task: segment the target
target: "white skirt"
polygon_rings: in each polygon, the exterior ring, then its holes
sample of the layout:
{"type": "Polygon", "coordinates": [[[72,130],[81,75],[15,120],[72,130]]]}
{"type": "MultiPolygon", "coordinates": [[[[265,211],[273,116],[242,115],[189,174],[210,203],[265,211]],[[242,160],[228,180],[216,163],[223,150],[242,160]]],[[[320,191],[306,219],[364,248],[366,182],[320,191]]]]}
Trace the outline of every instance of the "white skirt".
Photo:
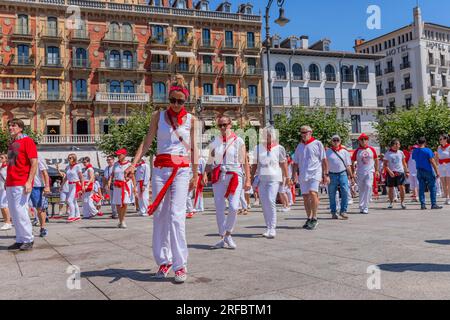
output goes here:
{"type": "Polygon", "coordinates": [[[450,177],[450,163],[446,164],[440,164],[439,167],[439,172],[441,177],[450,177]]]}
{"type": "Polygon", "coordinates": [[[122,203],[122,188],[115,187],[115,185],[113,189],[112,204],[115,205],[121,206],[122,205],[128,205],[133,203],[134,201],[134,197],[132,194],[132,182],[130,181],[129,180],[128,184],[130,192],[129,194],[126,189],[124,192],[124,196],[123,201],[122,203]]]}

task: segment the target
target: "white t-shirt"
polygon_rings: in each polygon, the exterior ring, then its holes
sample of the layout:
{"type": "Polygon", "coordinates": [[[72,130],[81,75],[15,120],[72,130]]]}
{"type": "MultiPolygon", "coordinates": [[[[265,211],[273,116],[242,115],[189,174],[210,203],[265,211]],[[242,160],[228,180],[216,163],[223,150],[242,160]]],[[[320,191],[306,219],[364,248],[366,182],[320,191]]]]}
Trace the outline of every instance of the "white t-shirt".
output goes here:
{"type": "Polygon", "coordinates": [[[34,180],[33,187],[43,187],[45,186],[43,174],[42,172],[43,170],[47,170],[48,172],[48,167],[45,162],[46,161],[39,157],[38,158],[38,169],[35,176],[34,180]]]}
{"type": "Polygon", "coordinates": [[[105,167],[104,172],[104,176],[106,180],[109,180],[110,176],[111,175],[113,171],[113,167],[114,165],[110,167],[109,166],[105,167]]]}
{"type": "Polygon", "coordinates": [[[308,181],[312,180],[321,181],[322,179],[322,161],[326,159],[326,155],[324,147],[322,143],[317,140],[315,140],[307,144],[301,143],[297,146],[294,156],[293,160],[299,167],[299,181],[308,181]]]}
{"type": "Polygon", "coordinates": [[[72,167],[70,165],[66,167],[66,171],[65,169],[67,181],[72,182],[76,182],[80,181],[78,173],[82,173],[81,165],[79,164],[77,164],[72,167]]]}
{"type": "Polygon", "coordinates": [[[137,166],[136,167],[136,171],[135,175],[136,177],[136,181],[144,181],[143,185],[146,186],[147,186],[150,180],[150,166],[146,163],[145,163],[137,166]]]}
{"type": "Polygon", "coordinates": [[[384,160],[389,162],[388,163],[388,168],[393,172],[404,173],[403,161],[405,157],[404,153],[400,150],[396,152],[389,150],[385,155],[384,160]]]}
{"type": "Polygon", "coordinates": [[[5,188],[5,184],[7,176],[7,166],[0,168],[0,190],[4,190],[5,188]]]}
{"type": "MultiPolygon", "coordinates": [[[[237,137],[237,139],[231,138],[227,141],[226,145],[222,140],[221,137],[216,137],[214,141],[212,142],[211,147],[214,151],[214,166],[221,165],[221,172],[233,172],[242,173],[242,165],[239,160],[239,153],[243,145],[245,149],[245,144],[242,138],[237,137]],[[223,156],[226,149],[226,157],[223,156]]],[[[241,154],[241,159],[243,156],[241,154]]]]}
{"type": "Polygon", "coordinates": [[[349,152],[344,148],[340,149],[341,150],[336,151],[342,159],[342,161],[330,147],[326,152],[326,156],[328,161],[329,168],[329,172],[332,173],[341,173],[346,171],[347,167],[351,165],[351,157],[349,152]]]}
{"type": "Polygon", "coordinates": [[[438,152],[439,160],[443,160],[450,159],[450,146],[446,147],[448,148],[443,149],[441,145],[438,149],[438,152]]]}
{"type": "Polygon", "coordinates": [[[282,171],[279,163],[284,163],[287,161],[286,152],[284,147],[280,145],[274,146],[270,152],[267,149],[263,144],[259,144],[253,151],[253,161],[258,165],[256,174],[260,177],[260,181],[276,181],[283,182],[282,171]]]}
{"type": "Polygon", "coordinates": [[[352,157],[352,161],[356,161],[357,163],[357,170],[356,168],[357,175],[364,175],[371,174],[375,173],[375,159],[377,158],[377,154],[375,149],[374,148],[369,146],[370,147],[364,148],[358,148],[354,153],[352,157]]]}
{"type": "Polygon", "coordinates": [[[84,167],[82,170],[83,174],[83,177],[87,183],[90,179],[89,174],[89,172],[93,172],[91,173],[95,174],[95,172],[93,168],[88,168],[84,167]]]}
{"type": "Polygon", "coordinates": [[[132,164],[128,161],[124,162],[126,163],[121,164],[118,162],[115,163],[113,169],[114,176],[114,180],[121,181],[125,181],[125,170],[129,168],[131,165],[132,164]]]}

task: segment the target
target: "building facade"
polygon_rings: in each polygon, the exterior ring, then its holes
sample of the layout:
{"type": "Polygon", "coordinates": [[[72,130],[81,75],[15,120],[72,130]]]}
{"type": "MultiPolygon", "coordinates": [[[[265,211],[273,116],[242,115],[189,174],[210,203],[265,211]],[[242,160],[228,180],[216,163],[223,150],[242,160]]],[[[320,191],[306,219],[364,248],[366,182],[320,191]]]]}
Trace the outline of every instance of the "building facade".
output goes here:
{"type": "Polygon", "coordinates": [[[349,120],[351,124],[351,135],[353,146],[356,146],[356,140],[362,132],[367,133],[371,139],[371,143],[376,144],[375,130],[372,125],[378,112],[375,79],[375,60],[380,58],[380,56],[347,52],[334,51],[330,50],[331,41],[325,38],[311,45],[307,36],[298,37],[294,36],[281,40],[278,36],[274,36],[271,41],[272,45],[270,52],[271,60],[270,75],[267,68],[266,51],[262,60],[264,65],[265,86],[266,98],[268,94],[268,77],[272,77],[272,90],[273,110],[274,114],[285,112],[298,106],[328,108],[337,108],[340,118],[349,120]]]}
{"type": "Polygon", "coordinates": [[[360,39],[355,41],[355,50],[359,53],[383,55],[376,63],[376,74],[378,106],[385,109],[389,112],[394,112],[400,108],[408,108],[419,103],[420,101],[429,102],[433,100],[449,105],[450,79],[450,27],[423,22],[421,8],[417,7],[413,11],[415,21],[411,24],[372,40],[367,41],[360,39]]]}
{"type": "Polygon", "coordinates": [[[156,107],[167,107],[170,81],[176,73],[183,74],[189,86],[191,95],[187,108],[196,111],[208,126],[220,114],[227,114],[240,123],[263,123],[262,74],[260,64],[261,16],[254,14],[251,4],[244,4],[233,10],[230,3],[226,1],[213,10],[207,0],[201,0],[195,3],[191,0],[110,0],[5,0],[0,2],[0,108],[2,124],[12,117],[20,118],[33,129],[44,134],[42,145],[93,145],[98,136],[108,132],[108,119],[111,114],[119,122],[125,121],[132,111],[141,109],[150,102],[156,107]]]}

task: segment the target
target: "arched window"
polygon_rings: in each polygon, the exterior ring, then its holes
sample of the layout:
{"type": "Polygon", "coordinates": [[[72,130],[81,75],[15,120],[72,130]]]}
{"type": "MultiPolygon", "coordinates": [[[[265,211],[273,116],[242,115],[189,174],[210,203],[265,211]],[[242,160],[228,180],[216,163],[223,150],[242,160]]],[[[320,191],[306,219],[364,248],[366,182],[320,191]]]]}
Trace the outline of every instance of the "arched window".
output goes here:
{"type": "Polygon", "coordinates": [[[128,23],[124,23],[122,26],[122,40],[129,41],[131,41],[133,37],[133,33],[132,26],[128,23]]]}
{"type": "Polygon", "coordinates": [[[58,30],[57,23],[57,18],[55,17],[48,17],[47,20],[47,24],[46,35],[49,36],[56,37],[57,35],[58,30]]]}
{"type": "Polygon", "coordinates": [[[121,86],[119,81],[115,80],[114,80],[112,81],[111,81],[109,85],[110,89],[110,92],[113,93],[120,93],[121,91],[121,86]]]}
{"type": "Polygon", "coordinates": [[[109,35],[108,39],[115,40],[120,40],[120,28],[119,24],[115,22],[111,22],[109,26],[109,27],[108,31],[109,35]]]}
{"type": "Polygon", "coordinates": [[[77,48],[75,54],[75,59],[73,63],[75,67],[86,67],[87,65],[87,53],[86,49],[82,48],[77,48]]]}
{"type": "Polygon", "coordinates": [[[336,79],[335,68],[331,65],[327,65],[325,69],[326,77],[327,81],[336,81],[336,79]]]}
{"type": "Polygon", "coordinates": [[[275,67],[276,74],[276,78],[279,80],[286,80],[287,78],[286,72],[286,68],[284,64],[282,63],[277,63],[275,67]]]}
{"type": "Polygon", "coordinates": [[[132,69],[133,67],[133,55],[131,51],[124,51],[123,54],[122,63],[122,67],[126,69],[132,69]]]}
{"type": "Polygon", "coordinates": [[[122,118],[118,120],[117,123],[119,125],[125,125],[126,121],[124,118],[122,118]]]}
{"type": "Polygon", "coordinates": [[[165,83],[161,82],[157,82],[153,84],[153,100],[159,102],[165,102],[167,99],[166,87],[165,83]]]}
{"type": "Polygon", "coordinates": [[[301,65],[297,63],[296,62],[293,66],[292,70],[293,74],[293,79],[296,80],[303,80],[303,71],[301,65]]]}
{"type": "Polygon", "coordinates": [[[353,69],[347,66],[343,66],[342,69],[342,74],[343,82],[354,82],[353,71],[353,69]]]}
{"type": "Polygon", "coordinates": [[[135,87],[133,82],[129,80],[126,80],[123,85],[123,92],[126,93],[135,93],[135,87]]]}
{"type": "Polygon", "coordinates": [[[369,82],[368,67],[366,67],[358,66],[356,70],[357,81],[359,82],[363,82],[365,83],[369,82]]]}
{"type": "Polygon", "coordinates": [[[88,121],[85,119],[78,119],[76,125],[76,134],[81,135],[87,135],[88,133],[88,121]]]}
{"type": "Polygon", "coordinates": [[[108,134],[109,133],[109,129],[110,123],[109,119],[103,119],[105,120],[101,121],[100,126],[101,127],[104,134],[108,134]]]}
{"type": "Polygon", "coordinates": [[[313,81],[320,81],[320,75],[318,66],[316,64],[312,64],[309,66],[310,80],[313,81]]]}
{"type": "Polygon", "coordinates": [[[60,60],[59,47],[52,46],[48,46],[46,52],[47,50],[47,65],[54,66],[56,66],[60,64],[60,60]]]}
{"type": "Polygon", "coordinates": [[[120,68],[120,52],[116,50],[111,50],[109,56],[109,67],[114,68],[120,68]]]}

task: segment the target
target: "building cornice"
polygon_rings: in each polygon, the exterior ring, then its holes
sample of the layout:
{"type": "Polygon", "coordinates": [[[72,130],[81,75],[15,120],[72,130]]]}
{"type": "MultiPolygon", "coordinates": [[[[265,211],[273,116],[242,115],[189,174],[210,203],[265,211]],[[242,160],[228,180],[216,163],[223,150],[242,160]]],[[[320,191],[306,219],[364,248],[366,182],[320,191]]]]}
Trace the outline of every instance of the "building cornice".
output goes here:
{"type": "MultiPolygon", "coordinates": [[[[295,49],[295,50],[287,48],[271,48],[270,51],[271,55],[278,54],[284,55],[305,56],[329,57],[334,58],[359,59],[379,60],[385,57],[384,55],[367,54],[347,52],[343,51],[322,51],[306,49],[295,49]]],[[[265,54],[266,52],[264,49],[263,53],[265,54]]]]}
{"type": "Polygon", "coordinates": [[[390,32],[375,38],[370,40],[365,41],[361,44],[357,46],[354,46],[355,49],[361,49],[359,48],[370,46],[377,42],[386,37],[390,37],[394,34],[404,30],[405,29],[413,28],[413,24],[408,24],[410,25],[405,26],[390,32]]]}

